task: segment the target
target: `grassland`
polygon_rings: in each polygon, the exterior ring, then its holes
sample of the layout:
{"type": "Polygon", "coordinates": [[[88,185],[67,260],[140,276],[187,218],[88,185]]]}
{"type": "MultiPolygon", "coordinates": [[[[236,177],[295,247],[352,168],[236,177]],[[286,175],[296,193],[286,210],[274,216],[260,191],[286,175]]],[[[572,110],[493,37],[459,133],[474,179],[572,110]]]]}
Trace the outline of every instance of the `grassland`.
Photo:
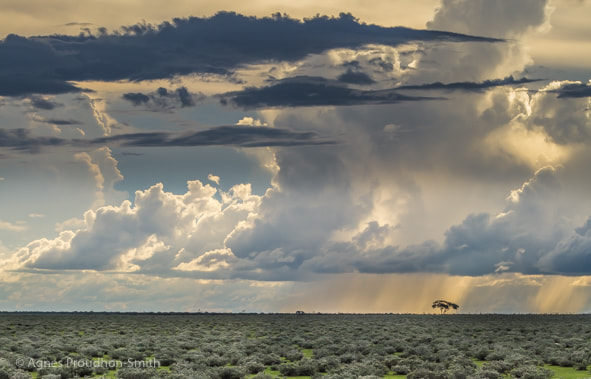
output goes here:
{"type": "Polygon", "coordinates": [[[386,315],[194,314],[0,313],[0,378],[154,378],[273,378],[278,377],[301,378],[356,378],[366,376],[374,378],[458,378],[591,378],[591,315],[386,315]]]}

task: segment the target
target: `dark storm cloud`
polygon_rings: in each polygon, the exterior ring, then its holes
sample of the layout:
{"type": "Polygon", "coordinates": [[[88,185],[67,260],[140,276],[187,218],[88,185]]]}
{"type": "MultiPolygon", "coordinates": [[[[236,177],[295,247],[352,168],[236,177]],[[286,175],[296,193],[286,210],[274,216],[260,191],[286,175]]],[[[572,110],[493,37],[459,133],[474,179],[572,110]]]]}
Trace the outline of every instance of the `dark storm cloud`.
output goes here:
{"type": "Polygon", "coordinates": [[[202,131],[178,134],[163,132],[126,134],[96,139],[89,141],[93,144],[106,144],[115,143],[122,146],[129,147],[177,147],[200,146],[228,146],[247,147],[280,146],[323,145],[337,143],[334,141],[321,138],[314,132],[297,132],[284,129],[265,127],[255,127],[230,125],[215,127],[202,131]]]}
{"type": "Polygon", "coordinates": [[[93,23],[85,22],[70,22],[63,25],[66,26],[91,26],[92,24],[93,23]]]}
{"type": "Polygon", "coordinates": [[[188,91],[186,87],[182,87],[176,90],[176,96],[177,94],[182,106],[183,107],[189,107],[195,105],[195,103],[192,96],[188,91]]]}
{"type": "Polygon", "coordinates": [[[204,94],[191,94],[186,87],[180,87],[173,91],[162,87],[160,87],[155,92],[146,94],[142,93],[127,93],[122,96],[122,98],[132,103],[132,105],[137,106],[142,105],[156,111],[169,110],[179,106],[182,108],[194,106],[196,101],[204,98],[204,94]]]}
{"type": "Polygon", "coordinates": [[[142,93],[126,93],[121,97],[126,100],[132,103],[132,105],[137,106],[148,103],[149,100],[150,102],[150,98],[149,96],[142,93]]]}
{"type": "Polygon", "coordinates": [[[259,88],[251,87],[240,91],[228,93],[221,95],[221,101],[224,105],[229,102],[246,109],[258,108],[275,107],[322,106],[385,104],[392,104],[407,101],[433,100],[441,98],[408,96],[397,93],[392,90],[370,90],[366,91],[350,88],[337,81],[333,81],[319,77],[301,76],[280,80],[268,86],[259,88]]]}
{"type": "Polygon", "coordinates": [[[57,107],[62,106],[62,104],[49,100],[42,98],[44,97],[38,96],[32,96],[28,98],[30,99],[31,105],[35,108],[45,110],[52,110],[57,107]]]}
{"type": "MultiPolygon", "coordinates": [[[[75,92],[79,92],[83,90],[60,79],[52,79],[39,76],[38,71],[35,73],[32,72],[11,74],[12,68],[4,71],[1,67],[6,65],[0,62],[0,96],[17,96],[28,95],[33,93],[40,94],[61,94],[75,92]]],[[[0,57],[5,54],[0,44],[0,57]]]]}
{"type": "Polygon", "coordinates": [[[77,125],[81,125],[81,122],[76,120],[68,119],[47,119],[40,117],[35,117],[34,120],[38,122],[48,124],[62,126],[77,125]]]}
{"type": "Polygon", "coordinates": [[[458,82],[443,84],[445,83],[438,82],[426,84],[401,86],[396,88],[398,90],[404,89],[413,90],[443,90],[452,91],[456,90],[463,91],[481,91],[490,88],[503,86],[525,84],[545,80],[543,79],[531,79],[527,78],[515,79],[511,76],[501,79],[487,80],[480,82],[458,82]]]}
{"type": "Polygon", "coordinates": [[[101,80],[105,81],[158,79],[193,73],[228,73],[240,65],[268,61],[293,61],[334,48],[353,48],[368,44],[382,44],[394,46],[414,41],[455,41],[496,42],[501,40],[437,31],[416,30],[400,27],[389,28],[359,23],[354,17],[348,14],[341,14],[339,18],[317,17],[301,21],[277,14],[267,18],[248,17],[232,13],[220,13],[210,18],[197,18],[177,19],[156,26],[141,24],[123,28],[120,32],[109,34],[102,28],[98,35],[80,35],[76,37],[59,35],[26,38],[10,34],[0,44],[0,95],[13,96],[35,93],[64,93],[79,90],[67,81],[101,80]]]}
{"type": "Polygon", "coordinates": [[[82,123],[81,122],[74,120],[70,120],[52,119],[49,119],[42,121],[49,124],[58,125],[79,125],[82,123]]]}
{"type": "Polygon", "coordinates": [[[575,84],[570,84],[564,85],[559,89],[551,92],[558,93],[558,98],[574,98],[591,97],[591,85],[587,84],[577,83],[575,84]]]}
{"type": "Polygon", "coordinates": [[[0,129],[0,147],[20,151],[27,151],[33,153],[39,153],[43,147],[60,146],[86,147],[94,145],[114,145],[128,147],[175,147],[208,146],[260,147],[271,146],[295,146],[336,144],[336,141],[320,137],[317,133],[309,132],[292,131],[287,129],[230,125],[231,126],[220,126],[197,132],[174,133],[166,132],[136,133],[124,134],[87,140],[79,139],[72,140],[56,137],[33,136],[30,130],[21,128],[15,129],[0,129]]]}
{"type": "Polygon", "coordinates": [[[21,128],[15,129],[0,129],[0,148],[7,148],[15,150],[19,150],[33,152],[38,152],[42,147],[49,146],[58,146],[66,144],[68,141],[62,138],[54,137],[33,136],[30,130],[21,128]]]}
{"type": "Polygon", "coordinates": [[[354,71],[349,69],[346,73],[341,74],[337,79],[339,81],[345,83],[353,84],[368,85],[376,82],[368,75],[366,73],[354,71]]]}

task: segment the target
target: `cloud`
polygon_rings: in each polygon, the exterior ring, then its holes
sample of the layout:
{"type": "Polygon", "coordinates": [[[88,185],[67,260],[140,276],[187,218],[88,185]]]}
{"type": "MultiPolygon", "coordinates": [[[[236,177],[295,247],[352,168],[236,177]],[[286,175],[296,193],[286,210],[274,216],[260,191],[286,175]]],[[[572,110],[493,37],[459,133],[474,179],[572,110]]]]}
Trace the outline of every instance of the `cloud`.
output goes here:
{"type": "Polygon", "coordinates": [[[62,138],[56,137],[33,136],[31,130],[22,128],[18,128],[16,129],[0,129],[0,148],[7,148],[19,151],[35,152],[39,152],[42,147],[53,146],[60,146],[65,145],[68,141],[62,138]]]}
{"type": "Polygon", "coordinates": [[[146,104],[150,101],[150,97],[147,95],[140,93],[125,93],[122,98],[130,102],[135,106],[140,106],[138,105],[146,104]]]}
{"type": "Polygon", "coordinates": [[[528,78],[514,79],[512,75],[503,79],[486,80],[481,82],[464,82],[446,83],[446,84],[439,82],[416,85],[403,85],[395,88],[398,90],[406,89],[413,90],[443,90],[452,91],[456,90],[469,91],[480,91],[491,88],[503,86],[520,85],[540,81],[544,79],[530,79],[528,78]]]}
{"type": "Polygon", "coordinates": [[[176,267],[192,271],[199,269],[211,276],[227,277],[228,273],[216,273],[210,266],[217,263],[219,269],[225,269],[227,265],[212,260],[214,256],[234,256],[229,252],[215,253],[224,249],[224,239],[236,226],[258,208],[260,197],[251,194],[250,185],[236,185],[227,193],[221,193],[222,201],[214,197],[219,190],[198,181],[190,181],[186,194],[178,195],[163,191],[163,184],[157,184],[144,191],[137,191],[133,204],[126,200],[119,206],[106,206],[85,212],[83,227],[76,231],[63,230],[56,239],[37,239],[21,249],[5,267],[28,269],[77,270],[83,269],[127,271],[142,271],[170,275],[169,271],[176,267]]]}
{"type": "Polygon", "coordinates": [[[30,103],[34,108],[45,110],[52,110],[56,108],[56,107],[63,106],[63,104],[57,102],[51,101],[53,100],[38,95],[34,95],[29,97],[30,103]]]}
{"type": "Polygon", "coordinates": [[[114,188],[114,184],[124,179],[117,166],[117,161],[111,156],[111,150],[107,147],[102,147],[90,152],[83,152],[74,154],[74,160],[84,164],[94,179],[96,189],[95,196],[95,200],[91,208],[94,209],[105,204],[105,197],[112,195],[116,195],[117,192],[114,188]]]}
{"type": "Polygon", "coordinates": [[[571,84],[565,84],[559,89],[552,91],[553,92],[558,93],[558,98],[576,98],[591,97],[591,84],[589,83],[585,84],[581,83],[573,83],[571,84]]]}
{"type": "MultiPolygon", "coordinates": [[[[272,281],[305,281],[338,277],[311,304],[320,304],[335,293],[334,310],[341,311],[348,298],[369,308],[388,312],[388,287],[413,283],[408,309],[423,311],[411,303],[425,293],[449,290],[461,300],[484,306],[478,299],[515,294],[508,302],[521,303],[523,311],[555,309],[555,304],[564,305],[550,286],[566,291],[574,278],[547,282],[539,292],[536,277],[543,274],[579,275],[589,273],[590,232],[588,186],[580,173],[588,166],[589,105],[584,84],[554,81],[537,92],[516,88],[537,80],[522,77],[520,70],[530,62],[520,41],[546,21],[545,2],[528,3],[535,7],[521,25],[503,17],[516,6],[502,0],[492,6],[484,2],[444,1],[433,25],[452,29],[463,8],[478,21],[489,7],[502,10],[489,13],[505,42],[493,43],[457,37],[452,44],[436,31],[437,43],[402,36],[405,30],[364,25],[345,17],[298,22],[281,17],[257,19],[225,14],[206,19],[179,20],[156,27],[138,25],[123,32],[93,36],[26,39],[27,43],[41,41],[69,64],[60,64],[59,80],[94,78],[98,80],[131,79],[113,104],[109,94],[91,101],[92,110],[102,129],[100,138],[37,137],[44,125],[33,124],[34,130],[2,130],[4,148],[36,153],[44,146],[68,147],[76,151],[73,163],[86,174],[90,198],[85,217],[54,224],[60,235],[35,240],[18,250],[6,267],[33,272],[72,270],[114,271],[139,273],[128,277],[154,280],[177,277],[233,280],[237,278],[272,281]],[[122,178],[108,150],[104,147],[147,147],[139,151],[152,158],[157,147],[218,146],[269,148],[247,150],[273,173],[270,187],[253,196],[249,184],[239,184],[226,193],[218,184],[232,182],[204,171],[210,185],[190,180],[186,193],[164,191],[168,184],[142,187],[128,202],[110,202],[101,198],[122,178]],[[239,107],[259,110],[248,115],[218,115],[219,105],[167,115],[152,118],[146,127],[155,128],[153,122],[198,116],[221,117],[237,124],[181,131],[127,132],[143,108],[158,111],[191,107],[200,100],[194,86],[169,83],[140,88],[134,81],[209,70],[221,73],[234,73],[245,89],[223,94],[221,100],[239,107]],[[412,96],[425,91],[458,91],[445,101],[422,101],[435,98],[412,96]],[[322,26],[329,31],[313,40],[309,31],[322,26]],[[80,57],[97,64],[92,71],[77,64],[80,57]],[[400,40],[380,41],[382,33],[400,36],[400,40]],[[241,23],[240,33],[227,26],[232,20],[241,23]],[[258,33],[271,41],[266,45],[251,36],[258,33]],[[209,34],[192,33],[202,23],[209,34]],[[294,28],[302,33],[271,33],[294,28]],[[547,295],[553,298],[549,306],[540,299],[547,295]],[[412,39],[416,44],[393,48],[412,39]],[[513,292],[516,288],[528,287],[522,294],[513,292]],[[437,280],[425,281],[432,272],[437,280]],[[360,33],[368,38],[358,43],[360,33]]],[[[466,33],[481,34],[497,31],[467,20],[466,33]]],[[[66,125],[70,121],[56,111],[47,120],[66,125]]],[[[41,103],[38,109],[51,110],[54,105],[41,103]]],[[[567,309],[578,310],[586,300],[567,309]]]]}
{"type": "Polygon", "coordinates": [[[64,26],[81,26],[85,27],[93,25],[91,24],[93,23],[85,22],[67,22],[69,23],[65,23],[64,26]]]}
{"type": "Polygon", "coordinates": [[[180,87],[173,91],[162,87],[160,87],[154,92],[149,94],[137,93],[125,93],[122,97],[133,105],[138,106],[142,105],[156,111],[164,111],[173,109],[179,106],[182,108],[195,106],[196,102],[205,96],[202,94],[191,94],[186,87],[180,87]]]}
{"type": "Polygon", "coordinates": [[[22,232],[28,229],[26,225],[20,224],[18,223],[16,224],[0,220],[0,230],[2,230],[14,232],[22,232]]]}
{"type": "Polygon", "coordinates": [[[432,100],[438,98],[409,96],[400,94],[392,90],[369,90],[365,91],[349,88],[337,82],[318,77],[304,77],[300,76],[280,80],[268,86],[258,88],[252,87],[236,92],[232,92],[221,95],[222,104],[232,103],[245,109],[279,107],[324,106],[337,106],[383,104],[393,104],[408,101],[415,101],[432,100]]]}
{"type": "Polygon", "coordinates": [[[480,33],[485,36],[501,38],[516,38],[533,28],[537,28],[547,22],[549,9],[547,9],[548,4],[546,0],[528,0],[517,2],[506,0],[491,3],[486,0],[443,0],[436,12],[433,20],[427,24],[428,28],[442,30],[451,30],[461,33],[480,33]]]}
{"type": "MultiPolygon", "coordinates": [[[[123,27],[121,31],[109,34],[71,36],[57,35],[26,38],[9,34],[0,45],[0,95],[13,96],[41,93],[54,94],[81,91],[70,81],[154,80],[195,73],[211,73],[226,74],[242,65],[271,61],[296,61],[308,55],[336,48],[353,48],[368,44],[381,44],[394,46],[414,41],[452,41],[497,42],[501,40],[437,31],[415,30],[401,27],[388,28],[360,23],[349,14],[341,14],[339,18],[317,17],[300,21],[277,14],[269,18],[257,18],[222,12],[210,18],[196,18],[178,19],[155,26],[144,24],[123,27]]],[[[184,105],[190,100],[184,94],[180,94],[184,105]]]]}
{"type": "Polygon", "coordinates": [[[230,125],[226,126],[219,126],[196,132],[150,132],[121,134],[91,139],[68,139],[57,137],[33,136],[32,131],[24,128],[12,129],[0,129],[0,148],[5,148],[32,153],[40,153],[44,147],[69,146],[80,148],[105,145],[112,146],[135,147],[179,147],[202,146],[229,146],[249,148],[271,146],[283,146],[328,145],[339,143],[335,140],[321,137],[316,132],[304,131],[294,131],[282,128],[277,128],[262,126],[230,125]]]}
{"type": "Polygon", "coordinates": [[[115,119],[106,111],[107,103],[105,99],[94,97],[89,94],[84,94],[88,99],[88,103],[93,113],[93,115],[97,125],[102,129],[102,134],[106,136],[111,134],[113,128],[120,128],[120,125],[116,119],[115,119]]]}
{"type": "Polygon", "coordinates": [[[279,309],[281,300],[290,293],[291,283],[264,283],[245,280],[211,280],[188,278],[163,278],[146,275],[131,275],[124,273],[97,272],[88,270],[83,272],[73,271],[43,275],[36,273],[0,273],[0,306],[4,309],[27,311],[38,311],[42,309],[48,311],[129,311],[144,312],[148,311],[175,312],[239,312],[243,310],[250,312],[275,312],[279,309]],[[155,302],[153,297],[159,297],[159,301],[155,302]]]}
{"type": "Polygon", "coordinates": [[[212,174],[209,174],[208,176],[208,180],[217,184],[218,185],[219,185],[220,179],[220,177],[212,174]]]}
{"type": "Polygon", "coordinates": [[[236,124],[237,125],[256,126],[268,126],[268,124],[263,122],[259,119],[254,119],[256,118],[246,116],[239,120],[236,124]]]}
{"type": "Polygon", "coordinates": [[[530,103],[532,116],[528,118],[526,125],[531,130],[543,130],[547,135],[549,139],[558,144],[562,145],[577,144],[591,139],[591,109],[589,109],[589,99],[583,96],[589,87],[578,82],[560,81],[553,81],[543,88],[532,97],[530,103]]]}
{"type": "Polygon", "coordinates": [[[47,120],[42,120],[42,122],[50,124],[62,126],[69,125],[79,125],[82,123],[76,120],[72,120],[54,119],[45,119],[47,120]]]}
{"type": "MultiPolygon", "coordinates": [[[[371,209],[354,198],[345,175],[333,172],[329,181],[311,180],[317,187],[302,184],[301,172],[293,171],[288,163],[296,153],[279,155],[278,186],[261,196],[252,195],[249,184],[236,185],[227,193],[197,181],[191,181],[185,194],[177,195],[164,191],[162,183],[136,193],[134,202],[125,201],[119,206],[105,206],[85,212],[83,225],[76,231],[64,230],[57,238],[36,240],[21,249],[4,265],[11,270],[83,270],[134,271],[165,276],[190,276],[200,278],[237,278],[259,280],[304,280],[328,274],[357,273],[379,274],[400,273],[437,273],[477,277],[505,273],[578,275],[590,273],[589,254],[591,243],[591,217],[582,226],[563,216],[567,202],[558,169],[548,167],[538,170],[532,178],[508,194],[506,207],[499,213],[472,213],[446,231],[443,242],[426,241],[401,247],[391,243],[390,236],[397,227],[375,221],[366,222],[363,228],[339,238],[339,231],[354,231],[371,209]]],[[[326,177],[325,171],[340,166],[327,153],[309,152],[307,162],[316,162],[316,167],[309,166],[307,176],[326,177]]]]}
{"type": "Polygon", "coordinates": [[[293,131],[286,129],[258,126],[228,125],[230,126],[220,126],[197,132],[173,133],[163,132],[123,134],[91,140],[90,144],[116,144],[122,146],[152,147],[209,146],[226,146],[247,147],[280,146],[321,145],[335,144],[336,141],[319,137],[317,133],[311,132],[293,131]]]}
{"type": "MultiPolygon", "coordinates": [[[[376,249],[366,253],[362,261],[354,254],[349,266],[345,265],[347,253],[341,257],[341,269],[351,271],[353,266],[361,272],[377,273],[396,272],[445,272],[455,275],[481,276],[501,271],[528,274],[549,274],[576,275],[590,273],[589,248],[588,222],[582,227],[576,227],[572,221],[560,216],[564,214],[564,195],[555,168],[547,167],[536,172],[535,176],[510,194],[507,207],[497,215],[486,213],[470,214],[460,224],[449,227],[442,245],[427,242],[421,245],[408,246],[404,248],[391,247],[376,249]]],[[[336,251],[355,251],[356,247],[350,244],[340,244],[332,248],[336,251]]],[[[321,267],[329,267],[319,259],[309,264],[321,267]]]]}
{"type": "Polygon", "coordinates": [[[505,44],[484,44],[462,43],[454,50],[444,45],[422,45],[423,54],[415,56],[416,60],[414,65],[417,71],[412,77],[413,82],[441,82],[482,81],[492,77],[505,77],[509,75],[522,75],[525,68],[534,64],[525,41],[527,37],[549,27],[551,9],[549,0],[526,0],[522,2],[516,2],[509,0],[501,0],[491,3],[485,0],[444,0],[436,11],[433,20],[427,23],[427,29],[444,30],[507,39],[505,44]]]}
{"type": "Polygon", "coordinates": [[[58,119],[54,118],[46,119],[42,117],[37,116],[33,118],[35,121],[52,125],[63,126],[79,125],[83,124],[79,121],[70,119],[58,119]]]}
{"type": "MultiPolygon", "coordinates": [[[[29,73],[24,74],[20,74],[13,72],[14,68],[10,67],[5,71],[0,71],[0,83],[2,86],[0,90],[0,96],[20,96],[33,94],[60,94],[76,92],[80,92],[82,89],[59,79],[51,79],[40,77],[31,70],[30,74],[35,76],[28,76],[29,73]]],[[[12,52],[4,50],[0,43],[0,56],[8,56],[12,52]]],[[[44,107],[49,107],[48,103],[44,104],[36,104],[43,109],[49,109],[44,107]]],[[[29,57],[35,59],[38,57],[29,57]]]]}
{"type": "Polygon", "coordinates": [[[338,76],[337,80],[343,83],[363,85],[368,85],[376,82],[368,75],[366,73],[353,71],[354,70],[348,69],[350,70],[338,76]]]}

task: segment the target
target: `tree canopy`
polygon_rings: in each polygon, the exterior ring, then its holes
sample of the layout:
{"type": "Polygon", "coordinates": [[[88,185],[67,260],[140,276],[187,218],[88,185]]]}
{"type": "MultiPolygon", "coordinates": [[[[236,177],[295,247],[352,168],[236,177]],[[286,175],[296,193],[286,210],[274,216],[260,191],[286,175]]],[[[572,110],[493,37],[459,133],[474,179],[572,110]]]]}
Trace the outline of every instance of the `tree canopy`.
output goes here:
{"type": "Polygon", "coordinates": [[[432,308],[439,308],[441,313],[441,314],[446,313],[450,309],[458,310],[459,306],[460,305],[455,304],[455,303],[444,300],[435,300],[432,305],[432,308]]]}

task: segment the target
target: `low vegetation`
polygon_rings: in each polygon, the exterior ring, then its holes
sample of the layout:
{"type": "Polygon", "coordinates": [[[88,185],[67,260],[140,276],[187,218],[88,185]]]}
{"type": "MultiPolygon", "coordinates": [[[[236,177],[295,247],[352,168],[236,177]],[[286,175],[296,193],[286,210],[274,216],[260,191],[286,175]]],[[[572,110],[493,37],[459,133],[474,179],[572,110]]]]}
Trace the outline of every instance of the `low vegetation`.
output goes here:
{"type": "Polygon", "coordinates": [[[572,378],[591,377],[588,367],[591,362],[591,315],[344,315],[232,314],[126,314],[108,313],[48,314],[2,313],[0,317],[0,378],[73,378],[77,377],[134,378],[211,378],[215,379],[293,377],[316,378],[454,378],[518,378],[529,379],[559,377],[572,378]]]}

